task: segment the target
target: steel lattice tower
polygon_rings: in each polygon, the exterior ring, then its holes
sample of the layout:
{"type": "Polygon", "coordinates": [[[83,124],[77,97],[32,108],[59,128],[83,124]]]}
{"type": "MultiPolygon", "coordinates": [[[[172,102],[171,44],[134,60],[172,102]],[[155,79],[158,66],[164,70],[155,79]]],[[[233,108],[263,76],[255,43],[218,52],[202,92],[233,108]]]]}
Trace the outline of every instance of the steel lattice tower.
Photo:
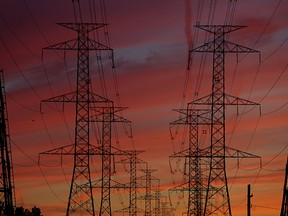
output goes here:
{"type": "Polygon", "coordinates": [[[283,195],[282,201],[281,210],[280,216],[288,216],[288,189],[287,185],[288,173],[288,161],[287,159],[286,165],[285,176],[284,180],[283,195]]]}
{"type": "MultiPolygon", "coordinates": [[[[41,101],[45,103],[51,102],[74,103],[76,104],[75,137],[75,142],[71,145],[66,146],[41,153],[39,154],[49,154],[70,155],[74,156],[74,164],[67,210],[66,216],[76,213],[92,215],[95,216],[90,170],[90,159],[91,155],[98,155],[102,154],[102,149],[91,145],[90,140],[90,108],[97,106],[94,104],[100,104],[103,106],[113,107],[113,103],[109,100],[103,97],[97,95],[91,92],[91,83],[89,63],[89,52],[93,50],[105,50],[112,51],[112,49],[100,43],[89,38],[89,33],[97,29],[105,26],[107,24],[87,23],[60,23],[59,25],[77,32],[78,36],[77,39],[66,41],[43,49],[58,50],[68,50],[77,51],[77,81],[76,92],[66,94],[41,101]]],[[[106,134],[103,134],[103,143],[109,142],[106,139],[106,134]]],[[[108,115],[104,115],[104,118],[109,118],[110,123],[111,111],[108,115]]],[[[105,119],[102,122],[107,122],[105,119]]]]}
{"type": "Polygon", "coordinates": [[[128,164],[129,164],[129,167],[130,179],[129,183],[123,184],[117,184],[116,187],[119,188],[124,188],[129,190],[129,206],[126,208],[118,210],[115,212],[129,213],[129,216],[136,216],[138,212],[139,213],[144,211],[143,210],[138,208],[137,207],[137,189],[140,188],[146,188],[146,187],[138,183],[137,182],[137,164],[145,164],[147,167],[147,162],[144,161],[138,158],[137,155],[144,152],[145,151],[137,150],[124,150],[127,154],[128,158],[124,158],[117,163],[128,164]]]}
{"type": "Polygon", "coordinates": [[[174,209],[169,207],[167,207],[168,203],[169,202],[161,202],[161,216],[167,216],[174,215],[173,213],[174,209]]]}
{"type": "MultiPolygon", "coordinates": [[[[111,202],[111,196],[110,198],[112,188],[127,188],[127,186],[116,181],[114,186],[111,182],[112,172],[113,174],[112,167],[112,157],[115,155],[121,156],[120,155],[128,157],[131,155],[131,151],[123,151],[116,148],[112,146],[112,123],[132,123],[121,116],[117,115],[117,113],[122,111],[126,108],[109,106],[106,105],[105,107],[93,107],[92,109],[96,114],[91,118],[91,122],[98,122],[102,123],[102,137],[101,152],[95,152],[96,155],[102,155],[102,170],[101,187],[100,185],[101,191],[101,197],[100,210],[99,215],[112,215],[111,202]]],[[[97,180],[95,184],[93,181],[92,188],[99,188],[98,182],[97,180]]]]}
{"type": "Polygon", "coordinates": [[[176,125],[188,125],[189,129],[189,145],[188,149],[182,151],[174,154],[169,158],[177,158],[181,157],[188,158],[188,182],[184,185],[180,185],[182,188],[182,190],[188,190],[188,199],[187,216],[193,216],[191,215],[199,216],[203,215],[203,200],[204,184],[202,166],[204,161],[201,157],[201,153],[199,148],[198,139],[198,127],[201,125],[210,125],[210,120],[208,114],[209,114],[208,110],[202,109],[194,109],[187,107],[187,109],[178,109],[174,110],[185,116],[175,121],[170,124],[170,128],[176,125]]]}
{"type": "Polygon", "coordinates": [[[0,175],[0,215],[3,216],[14,215],[15,199],[14,181],[13,168],[11,148],[10,135],[9,130],[8,115],[5,90],[4,83],[4,77],[3,70],[0,70],[0,107],[1,111],[0,116],[0,162],[1,166],[0,175]]]}
{"type": "Polygon", "coordinates": [[[159,183],[159,179],[158,179],[153,176],[152,177],[152,173],[156,171],[155,169],[150,169],[146,168],[148,169],[140,169],[146,174],[138,179],[140,180],[144,180],[145,182],[145,195],[141,197],[138,198],[140,199],[144,199],[145,201],[145,211],[144,216],[152,216],[152,200],[156,199],[155,198],[152,194],[152,180],[157,180],[159,183]]]}
{"type": "Polygon", "coordinates": [[[240,29],[246,26],[214,25],[197,25],[197,27],[214,35],[213,41],[205,43],[205,44],[190,51],[190,52],[198,52],[213,53],[213,62],[212,85],[212,94],[194,101],[190,104],[197,105],[207,105],[211,106],[211,135],[209,151],[210,165],[207,190],[204,211],[204,215],[232,215],[229,195],[227,183],[226,168],[225,160],[227,156],[234,158],[254,158],[259,156],[253,155],[233,149],[229,149],[225,144],[225,106],[228,105],[260,105],[259,104],[225,94],[225,53],[254,53],[258,51],[225,40],[225,35],[240,29]],[[227,153],[228,149],[230,151],[229,156],[227,153]]]}
{"type": "Polygon", "coordinates": [[[160,187],[159,189],[160,185],[160,182],[159,182],[156,189],[155,190],[155,214],[156,216],[160,216],[161,208],[161,202],[160,197],[161,199],[160,187]]]}

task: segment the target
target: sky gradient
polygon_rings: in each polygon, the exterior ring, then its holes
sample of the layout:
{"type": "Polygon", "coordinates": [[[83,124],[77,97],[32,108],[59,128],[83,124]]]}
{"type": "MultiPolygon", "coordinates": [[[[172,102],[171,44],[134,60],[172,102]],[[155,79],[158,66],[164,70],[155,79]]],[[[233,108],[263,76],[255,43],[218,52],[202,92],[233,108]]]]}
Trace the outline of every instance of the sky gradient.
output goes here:
{"type": "MultiPolygon", "coordinates": [[[[127,137],[120,124],[117,128],[119,144],[113,136],[113,145],[126,149],[137,149],[145,151],[139,157],[149,163],[149,167],[158,170],[152,174],[161,180],[162,193],[169,201],[167,189],[180,185],[183,175],[183,160],[170,162],[174,173],[170,173],[169,156],[187,145],[187,138],[183,138],[183,128],[179,126],[175,139],[171,140],[169,129],[169,123],[177,119],[178,115],[172,109],[180,108],[185,94],[184,104],[191,102],[197,92],[200,97],[211,93],[212,58],[209,53],[204,64],[199,63],[206,57],[199,53],[193,54],[193,63],[187,73],[188,50],[210,40],[206,33],[195,29],[196,22],[203,24],[224,24],[228,1],[201,1],[149,0],[120,0],[116,1],[106,0],[106,6],[110,43],[114,51],[118,87],[115,88],[115,79],[107,59],[103,59],[105,70],[104,78],[108,97],[116,101],[115,92],[120,94],[122,106],[130,108],[124,111],[125,117],[132,121],[133,141],[127,137]],[[187,80],[187,91],[183,92],[185,80],[187,80]]],[[[44,104],[40,112],[40,100],[72,91],[75,87],[76,53],[66,53],[65,60],[63,52],[46,51],[42,52],[42,48],[76,37],[74,32],[55,24],[61,22],[74,22],[73,5],[71,1],[63,0],[55,1],[13,0],[0,2],[0,67],[4,70],[12,145],[17,204],[29,208],[35,205],[41,208],[43,215],[65,215],[72,169],[71,158],[60,159],[52,156],[41,158],[41,165],[38,167],[38,153],[73,143],[74,137],[74,107],[68,104],[62,113],[62,106],[48,106],[44,104]]],[[[262,157],[262,169],[257,159],[240,160],[239,165],[236,160],[227,160],[227,174],[233,215],[240,216],[246,215],[246,189],[248,184],[252,184],[252,214],[256,216],[280,215],[285,163],[287,158],[288,121],[288,68],[287,50],[288,46],[288,2],[283,0],[278,1],[258,0],[252,2],[247,0],[238,0],[233,14],[232,25],[243,25],[247,27],[229,35],[229,41],[258,50],[261,54],[238,55],[226,54],[226,92],[261,104],[261,112],[258,108],[240,107],[231,107],[227,108],[226,123],[226,139],[227,145],[262,157]]],[[[91,58],[91,74],[93,82],[93,91],[100,95],[104,95],[97,69],[96,55],[92,53],[91,58]]],[[[127,206],[128,192],[115,191],[112,196],[113,211],[127,206]]],[[[181,215],[187,204],[187,195],[172,194],[171,199],[177,215],[181,215]]],[[[90,21],[89,4],[95,1],[82,0],[84,19],[90,21]]],[[[94,179],[100,178],[99,157],[92,160],[94,179]]],[[[118,164],[117,180],[126,181],[128,173],[118,164]]],[[[209,139],[208,135],[201,134],[200,143],[205,147],[209,139]]],[[[95,190],[95,207],[99,207],[99,191],[95,190]]],[[[139,201],[139,207],[143,208],[144,201],[139,201]]],[[[96,142],[97,134],[91,139],[96,142]]]]}

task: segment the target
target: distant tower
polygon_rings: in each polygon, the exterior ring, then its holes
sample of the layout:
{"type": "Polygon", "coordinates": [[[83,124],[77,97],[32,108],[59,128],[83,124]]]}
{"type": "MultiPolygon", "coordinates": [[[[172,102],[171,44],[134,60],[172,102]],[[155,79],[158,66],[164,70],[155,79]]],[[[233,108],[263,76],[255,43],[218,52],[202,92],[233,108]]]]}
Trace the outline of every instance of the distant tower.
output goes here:
{"type": "Polygon", "coordinates": [[[0,216],[10,216],[14,215],[15,199],[14,181],[13,170],[12,156],[11,149],[10,137],[8,121],[8,115],[6,99],[4,83],[4,78],[3,69],[0,72],[0,107],[1,111],[0,116],[0,162],[1,166],[0,175],[0,216]]]}
{"type": "Polygon", "coordinates": [[[138,198],[144,200],[145,200],[145,211],[144,216],[152,216],[152,200],[155,200],[155,198],[152,193],[152,181],[156,181],[155,180],[159,183],[159,179],[152,176],[152,173],[156,171],[155,169],[151,169],[147,168],[145,169],[141,169],[145,174],[145,175],[140,177],[139,180],[144,180],[145,182],[145,195],[141,197],[138,198]]]}
{"type": "Polygon", "coordinates": [[[284,183],[283,192],[283,196],[281,210],[280,216],[288,216],[288,190],[287,186],[288,172],[288,158],[286,164],[285,176],[284,183]]]}
{"type": "MultiPolygon", "coordinates": [[[[184,191],[188,191],[188,203],[187,212],[184,213],[188,216],[199,216],[203,215],[203,206],[204,188],[206,188],[203,177],[203,171],[202,171],[204,163],[208,164],[206,159],[201,158],[201,154],[198,141],[198,127],[202,125],[206,126],[210,125],[209,111],[205,109],[194,109],[187,107],[187,109],[176,109],[175,111],[179,112],[182,116],[177,120],[169,124],[171,128],[176,125],[188,125],[189,129],[189,145],[188,149],[173,154],[170,158],[188,158],[188,173],[184,172],[185,175],[188,174],[188,182],[183,183],[170,191],[178,191],[176,190],[184,191]]],[[[186,165],[185,168],[186,171],[186,165]]]]}
{"type": "Polygon", "coordinates": [[[216,25],[197,25],[197,27],[214,35],[212,42],[207,42],[203,45],[193,49],[189,52],[196,52],[213,53],[212,92],[210,95],[194,100],[190,104],[194,106],[202,105],[209,106],[211,110],[210,146],[207,150],[206,156],[210,158],[210,166],[206,196],[204,210],[204,215],[217,215],[230,216],[232,215],[226,173],[226,163],[225,161],[227,157],[236,158],[257,158],[258,156],[253,155],[230,148],[229,149],[225,142],[225,107],[228,105],[251,105],[256,106],[260,104],[226,94],[225,89],[225,53],[254,53],[259,51],[227,41],[225,36],[231,32],[241,29],[246,26],[216,25]]]}

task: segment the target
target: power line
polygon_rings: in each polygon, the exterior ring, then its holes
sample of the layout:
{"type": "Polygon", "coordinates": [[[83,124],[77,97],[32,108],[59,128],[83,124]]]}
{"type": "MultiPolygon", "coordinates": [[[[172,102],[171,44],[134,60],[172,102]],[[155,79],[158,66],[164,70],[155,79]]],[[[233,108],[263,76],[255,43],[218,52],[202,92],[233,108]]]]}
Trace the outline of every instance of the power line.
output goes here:
{"type": "Polygon", "coordinates": [[[275,81],[271,87],[268,91],[262,98],[259,102],[260,103],[267,97],[276,85],[280,80],[281,78],[284,74],[285,73],[288,66],[288,63],[287,63],[284,68],[275,81]]]}
{"type": "MultiPolygon", "coordinates": [[[[267,23],[264,28],[260,34],[260,36],[259,36],[251,47],[254,48],[263,36],[271,22],[275,15],[279,7],[282,0],[279,0],[276,6],[273,11],[273,12],[270,17],[267,23]]],[[[245,55],[244,55],[242,59],[238,60],[241,61],[245,58],[246,58],[248,54],[247,54],[245,55]]]]}
{"type": "Polygon", "coordinates": [[[23,1],[28,12],[31,17],[33,22],[37,29],[40,33],[43,38],[47,44],[50,44],[48,40],[44,34],[40,27],[36,21],[36,20],[31,10],[30,9],[30,8],[27,2],[25,1],[27,0],[23,0],[23,1]]]}
{"type": "Polygon", "coordinates": [[[13,56],[7,45],[1,36],[0,37],[0,38],[8,53],[13,62],[22,76],[28,85],[39,99],[41,99],[41,97],[37,92],[35,89],[28,80],[23,71],[22,71],[20,67],[13,56]]]}
{"type": "Polygon", "coordinates": [[[8,29],[17,40],[22,46],[25,50],[26,50],[33,56],[38,59],[41,59],[41,57],[35,53],[27,46],[25,44],[17,35],[13,29],[11,27],[3,16],[3,15],[0,14],[1,19],[4,24],[5,24],[8,29]]]}
{"type": "Polygon", "coordinates": [[[266,206],[256,205],[253,204],[252,207],[256,207],[268,209],[279,210],[277,211],[281,210],[278,208],[270,207],[266,206]]]}
{"type": "Polygon", "coordinates": [[[263,163],[263,167],[267,166],[269,164],[273,161],[283,152],[284,152],[284,151],[288,146],[288,144],[284,146],[285,147],[281,149],[279,153],[277,153],[274,157],[264,164],[263,163]]]}
{"type": "Polygon", "coordinates": [[[39,113],[41,112],[38,110],[33,109],[29,107],[28,107],[14,98],[15,97],[6,92],[7,97],[8,97],[12,100],[17,104],[23,108],[29,111],[39,113]]]}
{"type": "Polygon", "coordinates": [[[261,62],[264,62],[270,58],[279,51],[282,47],[283,45],[284,47],[284,44],[288,41],[288,37],[273,51],[273,52],[265,58],[261,60],[263,61],[261,62]]]}
{"type": "Polygon", "coordinates": [[[44,174],[44,173],[40,165],[38,166],[45,181],[47,185],[52,193],[57,199],[63,203],[67,203],[59,197],[53,189],[51,185],[49,183],[45,175],[44,174]]]}

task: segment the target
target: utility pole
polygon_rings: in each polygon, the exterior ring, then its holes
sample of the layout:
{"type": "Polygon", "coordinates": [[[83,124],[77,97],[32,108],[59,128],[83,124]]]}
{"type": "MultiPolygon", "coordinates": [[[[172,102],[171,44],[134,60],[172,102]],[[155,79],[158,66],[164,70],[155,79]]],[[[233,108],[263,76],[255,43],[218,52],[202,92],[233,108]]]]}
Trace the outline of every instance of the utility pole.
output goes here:
{"type": "MultiPolygon", "coordinates": [[[[227,147],[225,141],[225,107],[228,105],[247,105],[258,106],[259,104],[243,99],[226,94],[225,89],[225,53],[254,53],[259,51],[230,42],[225,39],[225,36],[230,33],[243,28],[245,26],[219,25],[197,25],[196,27],[213,34],[214,38],[211,42],[208,42],[203,45],[189,51],[189,57],[192,52],[196,52],[213,53],[212,89],[212,94],[195,100],[190,103],[192,106],[199,105],[209,106],[211,111],[210,142],[210,147],[207,148],[202,156],[210,158],[210,168],[209,172],[207,190],[204,209],[204,215],[217,215],[232,216],[229,193],[228,189],[226,171],[226,157],[237,158],[259,158],[258,156],[227,147]]],[[[188,62],[188,69],[190,64],[188,62]]]]}
{"type": "Polygon", "coordinates": [[[288,190],[287,186],[288,172],[288,160],[287,158],[285,173],[284,183],[283,190],[283,196],[282,200],[281,211],[280,216],[288,216],[288,190]]]}
{"type": "Polygon", "coordinates": [[[14,179],[13,168],[10,136],[8,120],[8,113],[7,108],[5,88],[4,81],[4,74],[3,70],[0,70],[0,112],[1,110],[0,117],[0,168],[1,166],[0,175],[0,215],[7,216],[14,215],[14,209],[16,205],[15,202],[15,196],[14,179]]]}
{"type": "Polygon", "coordinates": [[[252,208],[251,202],[251,197],[252,199],[253,195],[251,195],[251,186],[252,185],[248,184],[247,191],[247,216],[251,216],[251,206],[252,208]]]}

